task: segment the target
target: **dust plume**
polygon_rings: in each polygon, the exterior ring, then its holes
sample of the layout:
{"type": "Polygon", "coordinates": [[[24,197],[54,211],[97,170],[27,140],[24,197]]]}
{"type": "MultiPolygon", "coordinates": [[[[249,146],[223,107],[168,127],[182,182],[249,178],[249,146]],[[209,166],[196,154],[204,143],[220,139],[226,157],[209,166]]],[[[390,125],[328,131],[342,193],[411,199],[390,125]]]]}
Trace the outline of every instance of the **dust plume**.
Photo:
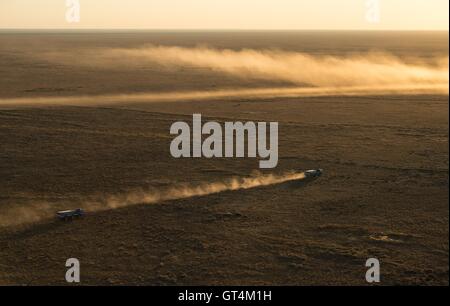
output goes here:
{"type": "Polygon", "coordinates": [[[204,47],[186,48],[174,46],[147,46],[139,48],[119,48],[77,49],[69,51],[46,52],[34,54],[41,60],[71,66],[79,66],[91,69],[101,69],[114,70],[118,72],[157,66],[170,69],[199,68],[212,72],[230,75],[236,78],[276,81],[278,87],[254,88],[238,88],[192,91],[149,92],[118,94],[13,98],[0,98],[0,105],[35,105],[39,104],[50,105],[96,105],[139,102],[145,103],[173,101],[185,101],[236,98],[264,98],[326,96],[346,95],[353,96],[407,94],[441,94],[448,95],[449,86],[448,67],[449,63],[448,56],[431,56],[425,60],[414,57],[398,57],[387,53],[373,52],[340,56],[314,55],[306,53],[271,50],[244,49],[239,51],[226,49],[216,49],[204,47]],[[280,81],[287,85],[280,88],[280,81]]]}
{"type": "Polygon", "coordinates": [[[116,49],[106,50],[99,58],[100,64],[105,58],[113,59],[131,64],[155,63],[166,66],[205,68],[243,78],[249,78],[284,81],[296,85],[318,87],[376,86],[387,85],[442,84],[448,83],[448,57],[438,58],[433,58],[426,62],[417,58],[400,58],[388,53],[374,52],[344,56],[316,55],[298,52],[291,52],[276,50],[266,50],[244,49],[239,51],[214,49],[205,47],[187,48],[172,46],[150,46],[136,49],[116,49]]]}
{"type": "Polygon", "coordinates": [[[196,185],[181,185],[164,190],[143,191],[133,192],[125,195],[113,196],[104,199],[96,204],[92,205],[98,209],[108,209],[128,206],[142,203],[146,203],[150,204],[164,201],[181,199],[199,196],[203,196],[228,191],[232,191],[248,189],[284,183],[290,181],[305,179],[304,173],[298,173],[292,172],[279,175],[259,175],[251,177],[240,178],[236,177],[224,181],[214,182],[207,182],[196,185]]]}
{"type": "Polygon", "coordinates": [[[12,107],[17,106],[62,105],[87,106],[115,105],[117,104],[138,103],[176,102],[183,101],[208,101],[222,99],[224,103],[228,100],[248,98],[256,99],[279,98],[318,97],[323,96],[361,96],[374,95],[419,94],[439,94],[448,95],[448,84],[417,84],[415,85],[387,85],[374,87],[370,86],[328,87],[291,87],[232,89],[207,91],[154,92],[130,94],[105,95],[59,96],[15,98],[0,98],[0,106],[12,107]]]}
{"type": "MultiPolygon", "coordinates": [[[[105,196],[97,196],[86,199],[82,201],[71,201],[66,204],[71,206],[61,209],[69,209],[82,208],[88,212],[102,211],[125,207],[142,204],[153,204],[168,201],[208,195],[228,191],[242,190],[265,186],[280,184],[291,181],[301,180],[305,178],[304,172],[288,172],[280,175],[270,174],[259,174],[249,177],[234,177],[226,180],[214,182],[205,182],[197,184],[180,184],[167,188],[158,189],[153,187],[145,190],[132,191],[124,194],[105,196]]],[[[0,216],[0,226],[4,227],[36,222],[51,218],[58,209],[54,205],[45,202],[20,205],[3,210],[0,216]]]]}

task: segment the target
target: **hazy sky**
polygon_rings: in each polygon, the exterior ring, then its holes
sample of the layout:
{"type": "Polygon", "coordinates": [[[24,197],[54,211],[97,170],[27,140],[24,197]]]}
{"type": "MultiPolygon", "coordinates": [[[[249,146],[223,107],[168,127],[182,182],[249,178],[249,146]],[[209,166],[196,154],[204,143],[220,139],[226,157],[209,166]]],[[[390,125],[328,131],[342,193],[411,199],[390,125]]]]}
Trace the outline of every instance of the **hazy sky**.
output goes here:
{"type": "MultiPolygon", "coordinates": [[[[449,0],[379,0],[379,23],[368,22],[368,6],[378,0],[80,0],[80,23],[70,23],[66,22],[66,0],[0,0],[0,28],[134,28],[157,29],[357,29],[430,30],[448,30],[449,14],[449,0]]],[[[376,5],[373,12],[377,12],[376,5]]]]}

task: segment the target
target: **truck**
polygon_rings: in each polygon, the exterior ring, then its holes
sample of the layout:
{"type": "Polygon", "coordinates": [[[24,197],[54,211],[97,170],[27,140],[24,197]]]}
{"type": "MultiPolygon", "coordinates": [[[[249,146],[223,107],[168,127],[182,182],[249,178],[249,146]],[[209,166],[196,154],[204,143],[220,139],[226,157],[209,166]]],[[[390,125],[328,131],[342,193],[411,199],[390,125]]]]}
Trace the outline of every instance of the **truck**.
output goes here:
{"type": "Polygon", "coordinates": [[[308,170],[304,172],[306,178],[316,178],[320,177],[323,173],[323,170],[321,169],[316,169],[314,170],[308,170]]]}
{"type": "Polygon", "coordinates": [[[70,210],[58,211],[56,214],[57,218],[63,221],[67,221],[72,220],[75,218],[79,218],[85,215],[85,213],[83,209],[79,208],[78,209],[70,210]]]}

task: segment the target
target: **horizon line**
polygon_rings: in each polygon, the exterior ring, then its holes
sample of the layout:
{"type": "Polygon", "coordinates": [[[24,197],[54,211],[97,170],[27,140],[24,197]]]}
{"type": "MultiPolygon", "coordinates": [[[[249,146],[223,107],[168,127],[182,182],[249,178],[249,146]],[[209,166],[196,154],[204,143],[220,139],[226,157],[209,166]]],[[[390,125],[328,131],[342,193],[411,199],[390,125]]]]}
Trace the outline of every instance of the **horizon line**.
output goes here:
{"type": "Polygon", "coordinates": [[[0,28],[0,31],[206,31],[256,31],[262,31],[267,32],[286,31],[284,32],[293,31],[291,32],[298,31],[329,31],[329,32],[333,31],[362,32],[362,31],[369,32],[449,32],[449,29],[311,29],[260,29],[219,28],[190,28],[186,29],[172,28],[0,28]]]}

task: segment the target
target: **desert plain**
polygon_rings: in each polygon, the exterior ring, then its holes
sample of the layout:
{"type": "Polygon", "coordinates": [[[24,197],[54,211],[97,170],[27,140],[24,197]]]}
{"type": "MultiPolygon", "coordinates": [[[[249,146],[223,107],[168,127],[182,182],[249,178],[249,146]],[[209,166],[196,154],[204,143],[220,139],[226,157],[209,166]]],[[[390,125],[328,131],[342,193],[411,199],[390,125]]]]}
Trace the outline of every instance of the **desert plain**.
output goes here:
{"type": "Polygon", "coordinates": [[[257,50],[276,50],[271,60],[278,60],[281,52],[340,57],[383,51],[401,59],[410,56],[427,61],[436,56],[448,56],[448,33],[296,32],[68,32],[43,32],[3,31],[0,35],[0,285],[65,285],[65,263],[68,258],[79,258],[81,265],[81,283],[85,285],[365,285],[366,259],[376,257],[381,263],[381,285],[448,285],[448,215],[448,94],[436,92],[370,92],[365,94],[287,95],[213,95],[202,98],[181,94],[191,92],[294,87],[292,80],[264,65],[247,67],[247,62],[262,56],[257,50]],[[205,120],[224,121],[259,121],[279,123],[279,161],[276,169],[259,169],[257,158],[173,158],[168,150],[173,137],[168,130],[175,121],[191,122],[193,113],[201,113],[205,120]],[[124,199],[131,193],[153,193],[179,186],[197,186],[222,182],[229,179],[295,172],[318,168],[324,169],[324,175],[315,181],[293,182],[146,203],[133,201],[126,205],[116,204],[100,209],[89,206],[98,199],[124,199]],[[55,211],[83,207],[87,214],[81,219],[63,223],[55,218],[55,211]],[[181,93],[179,97],[159,101],[157,96],[133,102],[133,97],[143,93],[181,93]],[[183,52],[175,65],[162,56],[174,51],[173,45],[183,52]],[[230,62],[224,66],[210,62],[222,58],[230,62]],[[185,56],[198,56],[200,63],[186,61],[185,56]],[[153,58],[148,62],[142,58],[148,50],[153,58]],[[111,49],[122,52],[120,56],[103,51],[111,49]]]}

